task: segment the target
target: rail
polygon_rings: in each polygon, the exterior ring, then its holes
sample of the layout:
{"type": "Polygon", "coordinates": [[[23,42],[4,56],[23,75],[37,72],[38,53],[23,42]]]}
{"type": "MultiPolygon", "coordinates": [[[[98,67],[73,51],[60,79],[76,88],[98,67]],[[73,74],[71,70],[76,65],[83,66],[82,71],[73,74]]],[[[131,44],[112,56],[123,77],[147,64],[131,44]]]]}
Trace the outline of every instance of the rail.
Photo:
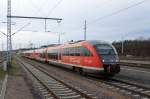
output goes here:
{"type": "Polygon", "coordinates": [[[67,83],[64,82],[66,81],[63,81],[54,77],[55,76],[50,75],[50,73],[45,70],[44,69],[40,67],[36,67],[35,69],[34,64],[28,63],[26,63],[22,61],[20,61],[21,63],[26,69],[27,70],[38,80],[39,83],[40,81],[40,87],[41,85],[52,95],[48,95],[54,97],[52,98],[61,99],[77,99],[81,98],[86,99],[93,99],[97,97],[92,97],[75,88],[67,83]]]}
{"type": "MultiPolygon", "coordinates": [[[[92,83],[94,83],[98,86],[100,86],[102,83],[105,87],[106,85],[106,88],[110,88],[119,89],[119,92],[124,91],[125,94],[135,98],[135,97],[146,98],[144,97],[150,98],[150,89],[146,87],[142,86],[140,86],[140,85],[136,83],[132,83],[131,81],[124,81],[120,79],[115,79],[117,78],[111,79],[112,78],[107,79],[97,78],[93,76],[87,76],[85,77],[89,79],[86,80],[92,83]]],[[[30,60],[29,62],[32,64],[32,63],[30,60]]],[[[36,66],[37,65],[39,66],[37,62],[36,66]]]]}
{"type": "Polygon", "coordinates": [[[150,69],[150,61],[142,61],[128,60],[120,60],[120,65],[125,65],[134,67],[145,68],[150,69]]]}
{"type": "Polygon", "coordinates": [[[4,62],[6,60],[6,56],[4,56],[0,58],[0,63],[4,62]]]}

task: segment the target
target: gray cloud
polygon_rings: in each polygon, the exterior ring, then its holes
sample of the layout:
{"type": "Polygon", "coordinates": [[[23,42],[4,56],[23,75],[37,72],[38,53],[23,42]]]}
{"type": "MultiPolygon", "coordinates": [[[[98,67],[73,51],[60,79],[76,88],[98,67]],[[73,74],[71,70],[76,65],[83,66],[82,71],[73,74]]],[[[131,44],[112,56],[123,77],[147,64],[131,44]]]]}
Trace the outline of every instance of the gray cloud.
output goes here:
{"type": "MultiPolygon", "coordinates": [[[[59,27],[56,21],[47,21],[47,30],[55,32],[65,32],[65,34],[61,36],[61,39],[62,43],[73,39],[74,40],[78,40],[83,39],[84,27],[84,20],[86,19],[88,23],[92,22],[94,20],[107,15],[120,9],[128,7],[130,5],[134,4],[134,3],[142,1],[143,0],[62,0],[62,2],[53,10],[49,16],[50,17],[55,17],[64,18],[59,27]]],[[[125,39],[135,39],[140,36],[146,37],[150,37],[149,29],[150,7],[150,2],[147,0],[146,2],[140,5],[122,12],[110,17],[105,18],[102,20],[97,20],[96,22],[87,25],[87,38],[90,39],[104,40],[110,42],[118,40],[122,40],[121,39],[122,36],[126,35],[125,39]]],[[[29,22],[32,24],[23,29],[23,31],[18,33],[13,39],[13,43],[17,45],[17,44],[21,44],[25,46],[28,46],[30,41],[37,45],[39,44],[56,43],[58,38],[55,33],[44,33],[44,22],[40,20],[15,19],[11,21],[18,23],[14,26],[12,26],[13,32],[29,22]],[[37,32],[25,32],[27,31],[39,31],[37,32]]],[[[56,5],[59,0],[12,0],[12,15],[33,16],[48,16],[48,14],[54,6],[55,5],[56,5]]],[[[1,0],[0,3],[0,21],[6,21],[7,9],[6,4],[7,6],[7,0],[1,0]]],[[[0,30],[1,30],[5,31],[6,27],[6,24],[4,24],[0,23],[0,30]]],[[[3,35],[0,39],[6,40],[4,36],[3,35]]],[[[1,40],[0,43],[1,45],[1,40]]]]}

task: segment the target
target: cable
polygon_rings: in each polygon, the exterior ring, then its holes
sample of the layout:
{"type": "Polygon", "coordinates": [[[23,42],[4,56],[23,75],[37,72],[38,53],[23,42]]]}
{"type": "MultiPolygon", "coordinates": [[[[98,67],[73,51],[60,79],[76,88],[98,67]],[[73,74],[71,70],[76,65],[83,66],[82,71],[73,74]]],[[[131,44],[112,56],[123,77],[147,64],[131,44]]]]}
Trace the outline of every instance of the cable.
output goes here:
{"type": "Polygon", "coordinates": [[[1,31],[0,32],[1,33],[6,36],[7,36],[7,34],[1,31]]]}
{"type": "Polygon", "coordinates": [[[102,17],[100,17],[95,20],[88,23],[87,22],[88,25],[96,22],[100,20],[102,20],[109,17],[113,16],[120,13],[129,9],[137,6],[144,3],[145,2],[149,0],[144,0],[139,2],[138,2],[127,7],[121,9],[117,11],[111,13],[102,17]]]}
{"type": "Polygon", "coordinates": [[[55,8],[56,10],[57,6],[64,0],[59,0],[56,4],[49,12],[47,16],[48,17],[54,10],[55,8]]]}
{"type": "MultiPolygon", "coordinates": [[[[149,0],[142,0],[142,1],[135,3],[127,7],[121,9],[117,11],[111,13],[102,17],[100,17],[93,21],[87,23],[87,25],[90,25],[100,20],[103,20],[104,19],[112,16],[120,13],[129,9],[137,6],[149,0]]],[[[77,30],[82,29],[83,26],[78,26],[80,27],[77,27],[72,31],[76,30],[74,31],[79,31],[77,30]]]]}
{"type": "Polygon", "coordinates": [[[31,24],[30,22],[26,24],[22,27],[12,34],[12,37],[14,35],[23,29],[27,26],[31,24]]]}
{"type": "MultiPolygon", "coordinates": [[[[114,0],[106,0],[106,1],[97,6],[93,6],[97,9],[100,8],[103,6],[104,6],[113,1],[114,0]]],[[[86,12],[87,14],[89,12],[88,8],[87,11],[84,12],[84,16],[86,12]]]]}
{"type": "Polygon", "coordinates": [[[32,0],[30,0],[32,5],[37,11],[39,14],[44,14],[45,15],[41,10],[41,8],[40,10],[41,6],[39,7],[36,6],[32,0]]]}

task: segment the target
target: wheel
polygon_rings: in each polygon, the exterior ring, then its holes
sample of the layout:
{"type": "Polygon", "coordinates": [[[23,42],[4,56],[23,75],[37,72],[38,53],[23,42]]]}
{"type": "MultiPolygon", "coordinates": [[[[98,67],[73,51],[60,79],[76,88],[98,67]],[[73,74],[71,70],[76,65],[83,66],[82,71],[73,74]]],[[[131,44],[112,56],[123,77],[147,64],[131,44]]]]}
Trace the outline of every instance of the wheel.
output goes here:
{"type": "Polygon", "coordinates": [[[73,66],[72,69],[74,72],[76,69],[76,67],[73,66]]]}
{"type": "Polygon", "coordinates": [[[81,74],[83,74],[83,69],[81,68],[79,68],[79,74],[83,75],[81,74]]]}
{"type": "Polygon", "coordinates": [[[79,71],[80,75],[86,76],[87,74],[87,73],[83,71],[83,68],[79,68],[79,71]]]}

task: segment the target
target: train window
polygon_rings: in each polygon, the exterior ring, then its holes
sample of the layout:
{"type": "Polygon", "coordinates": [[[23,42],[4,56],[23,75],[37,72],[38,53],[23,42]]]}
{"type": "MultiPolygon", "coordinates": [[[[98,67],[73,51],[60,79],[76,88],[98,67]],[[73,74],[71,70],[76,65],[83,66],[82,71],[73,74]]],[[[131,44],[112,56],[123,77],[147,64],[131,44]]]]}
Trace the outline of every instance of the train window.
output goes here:
{"type": "Polygon", "coordinates": [[[82,48],[82,55],[85,56],[92,56],[92,54],[87,48],[83,47],[82,48]]]}
{"type": "Polygon", "coordinates": [[[73,56],[72,52],[72,48],[69,48],[68,56],[73,56]]]}
{"type": "Polygon", "coordinates": [[[52,50],[48,52],[48,57],[49,59],[58,60],[58,50],[52,50]]]}
{"type": "Polygon", "coordinates": [[[41,59],[43,57],[41,52],[40,55],[41,59]]]}
{"type": "Polygon", "coordinates": [[[70,56],[70,48],[65,48],[67,49],[66,54],[67,52],[66,56],[70,56]]]}
{"type": "Polygon", "coordinates": [[[43,51],[40,55],[41,58],[45,58],[46,57],[46,53],[44,52],[43,51]]]}
{"type": "Polygon", "coordinates": [[[62,55],[65,56],[65,49],[62,49],[62,55]]]}
{"type": "Polygon", "coordinates": [[[67,56],[72,56],[72,55],[71,52],[72,54],[72,49],[71,48],[67,48],[67,56]]]}
{"type": "Polygon", "coordinates": [[[61,52],[62,55],[64,55],[64,49],[62,49],[61,52]]]}
{"type": "Polygon", "coordinates": [[[27,53],[27,56],[30,56],[30,53],[27,53]]]}
{"type": "Polygon", "coordinates": [[[64,56],[67,56],[67,49],[65,47],[64,52],[64,56]]]}
{"type": "Polygon", "coordinates": [[[65,47],[64,52],[64,56],[67,56],[67,49],[65,47]]]}
{"type": "Polygon", "coordinates": [[[80,47],[69,47],[71,48],[67,48],[63,49],[62,54],[65,56],[81,56],[81,51],[80,47]]]}
{"type": "Polygon", "coordinates": [[[80,56],[80,53],[75,53],[75,56],[80,56]]]}
{"type": "Polygon", "coordinates": [[[67,48],[64,48],[63,51],[63,56],[68,56],[69,52],[67,48]]]}
{"type": "Polygon", "coordinates": [[[74,52],[74,48],[71,48],[71,52],[70,50],[71,54],[71,56],[75,56],[74,52]]]}
{"type": "Polygon", "coordinates": [[[43,58],[47,57],[46,56],[46,52],[43,52],[43,58]]]}
{"type": "Polygon", "coordinates": [[[112,54],[110,55],[115,54],[116,54],[114,50],[110,45],[106,44],[99,44],[95,46],[97,52],[101,54],[105,55],[112,54]]]}
{"type": "Polygon", "coordinates": [[[76,47],[72,47],[70,51],[70,56],[80,56],[80,54],[77,49],[76,47]]]}
{"type": "Polygon", "coordinates": [[[76,47],[75,50],[75,56],[81,56],[81,55],[80,52],[81,54],[80,48],[81,47],[76,47]]]}

